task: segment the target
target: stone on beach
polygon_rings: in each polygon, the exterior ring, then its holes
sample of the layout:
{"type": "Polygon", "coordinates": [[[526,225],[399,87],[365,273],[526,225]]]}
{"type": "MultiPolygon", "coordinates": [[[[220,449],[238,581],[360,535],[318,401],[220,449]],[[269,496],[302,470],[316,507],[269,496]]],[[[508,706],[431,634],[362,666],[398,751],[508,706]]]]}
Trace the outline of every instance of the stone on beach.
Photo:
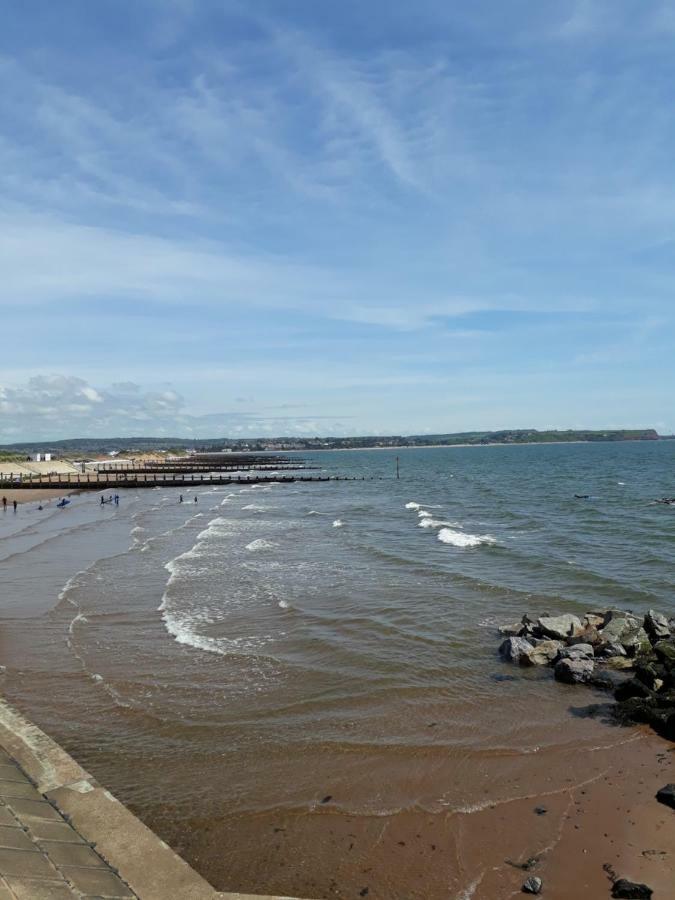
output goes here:
{"type": "Polygon", "coordinates": [[[629,882],[629,880],[622,878],[614,882],[612,893],[612,898],[623,898],[623,900],[648,900],[652,897],[653,891],[646,884],[629,882]]]}
{"type": "Polygon", "coordinates": [[[582,625],[581,621],[577,616],[570,614],[563,614],[559,616],[543,616],[538,618],[537,623],[544,634],[549,637],[555,639],[563,640],[575,633],[582,630],[582,625]]]}
{"type": "Polygon", "coordinates": [[[594,672],[594,662],[590,659],[573,659],[563,658],[557,662],[554,669],[554,673],[556,680],[569,684],[580,684],[589,682],[594,672]]]}
{"type": "Polygon", "coordinates": [[[524,630],[524,625],[521,623],[515,623],[507,625],[499,626],[498,630],[500,634],[506,637],[512,637],[521,636],[524,630]]]}
{"type": "MultiPolygon", "coordinates": [[[[523,638],[517,637],[507,637],[499,647],[499,652],[502,657],[511,662],[520,663],[523,657],[527,657],[534,648],[528,641],[523,638]]],[[[526,660],[523,664],[527,664],[526,660]]]]}
{"type": "Polygon", "coordinates": [[[668,806],[673,809],[675,809],[675,783],[671,783],[666,785],[657,792],[656,799],[661,803],[668,806]]]}
{"type": "Polygon", "coordinates": [[[522,892],[535,895],[540,894],[543,884],[542,879],[536,876],[532,876],[526,880],[522,887],[522,892]]]}

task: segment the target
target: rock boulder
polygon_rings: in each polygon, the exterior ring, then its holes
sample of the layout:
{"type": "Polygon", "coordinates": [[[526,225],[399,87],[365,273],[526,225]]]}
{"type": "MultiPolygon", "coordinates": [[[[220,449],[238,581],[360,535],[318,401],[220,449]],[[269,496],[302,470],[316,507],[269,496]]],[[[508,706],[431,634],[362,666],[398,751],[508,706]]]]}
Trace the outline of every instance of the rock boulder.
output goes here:
{"type": "Polygon", "coordinates": [[[555,665],[554,672],[556,680],[569,684],[580,684],[589,682],[594,672],[594,662],[589,659],[561,659],[555,665]]]}
{"type": "Polygon", "coordinates": [[[577,616],[570,614],[565,614],[558,616],[543,616],[538,619],[537,623],[545,635],[553,639],[564,640],[573,634],[582,630],[581,620],[577,616]]]}
{"type": "Polygon", "coordinates": [[[502,643],[499,648],[499,652],[502,657],[508,661],[515,663],[519,663],[528,664],[527,658],[530,652],[534,650],[533,646],[526,639],[519,637],[508,637],[502,643]]]}

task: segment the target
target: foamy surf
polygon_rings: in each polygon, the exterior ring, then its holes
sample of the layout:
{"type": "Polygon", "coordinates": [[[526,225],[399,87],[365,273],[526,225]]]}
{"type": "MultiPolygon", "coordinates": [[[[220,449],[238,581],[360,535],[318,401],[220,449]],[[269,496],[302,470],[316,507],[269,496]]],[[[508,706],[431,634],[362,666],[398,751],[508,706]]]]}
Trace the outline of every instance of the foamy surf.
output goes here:
{"type": "Polygon", "coordinates": [[[274,542],[263,539],[257,539],[246,545],[246,550],[256,552],[254,551],[259,551],[268,550],[276,548],[278,544],[274,542]]]}
{"type": "Polygon", "coordinates": [[[465,534],[446,527],[441,529],[438,533],[437,537],[440,542],[460,548],[474,548],[483,545],[493,545],[497,542],[491,535],[481,535],[465,534]]]}
{"type": "Polygon", "coordinates": [[[333,521],[332,526],[334,528],[339,528],[343,527],[343,523],[341,519],[337,519],[333,521]]]}

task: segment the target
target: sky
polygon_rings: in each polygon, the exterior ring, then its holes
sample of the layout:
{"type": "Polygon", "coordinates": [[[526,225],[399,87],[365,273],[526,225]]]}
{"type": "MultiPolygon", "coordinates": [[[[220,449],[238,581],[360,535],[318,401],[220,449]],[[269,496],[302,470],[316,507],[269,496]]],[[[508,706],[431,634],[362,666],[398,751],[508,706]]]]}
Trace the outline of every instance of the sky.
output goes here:
{"type": "Polygon", "coordinates": [[[438,433],[479,429],[653,427],[675,433],[675,114],[675,0],[474,0],[469,4],[430,0],[60,0],[0,1],[0,442],[83,436],[250,436],[438,433]]]}

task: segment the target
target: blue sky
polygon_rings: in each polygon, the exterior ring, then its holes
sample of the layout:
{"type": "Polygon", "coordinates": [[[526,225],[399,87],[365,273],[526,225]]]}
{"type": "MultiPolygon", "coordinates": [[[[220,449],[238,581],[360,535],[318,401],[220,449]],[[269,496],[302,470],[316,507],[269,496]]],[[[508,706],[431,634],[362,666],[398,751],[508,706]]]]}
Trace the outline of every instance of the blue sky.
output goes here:
{"type": "Polygon", "coordinates": [[[420,433],[508,427],[651,427],[674,432],[675,122],[671,89],[675,78],[675,2],[632,0],[475,0],[470,4],[369,0],[101,0],[25,1],[3,5],[0,56],[0,441],[81,435],[232,435],[420,433]]]}

